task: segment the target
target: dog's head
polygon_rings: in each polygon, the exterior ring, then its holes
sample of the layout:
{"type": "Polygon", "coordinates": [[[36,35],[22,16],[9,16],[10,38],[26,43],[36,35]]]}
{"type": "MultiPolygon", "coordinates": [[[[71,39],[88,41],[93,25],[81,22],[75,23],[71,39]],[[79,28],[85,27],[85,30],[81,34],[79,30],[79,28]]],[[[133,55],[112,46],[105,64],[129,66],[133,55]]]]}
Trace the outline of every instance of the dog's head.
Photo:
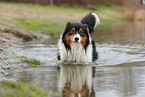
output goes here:
{"type": "Polygon", "coordinates": [[[64,44],[67,50],[70,50],[71,48],[71,44],[73,43],[80,44],[86,49],[88,45],[90,42],[90,36],[88,26],[86,24],[78,23],[72,23],[68,22],[66,26],[65,30],[62,35],[62,41],[64,44]]]}

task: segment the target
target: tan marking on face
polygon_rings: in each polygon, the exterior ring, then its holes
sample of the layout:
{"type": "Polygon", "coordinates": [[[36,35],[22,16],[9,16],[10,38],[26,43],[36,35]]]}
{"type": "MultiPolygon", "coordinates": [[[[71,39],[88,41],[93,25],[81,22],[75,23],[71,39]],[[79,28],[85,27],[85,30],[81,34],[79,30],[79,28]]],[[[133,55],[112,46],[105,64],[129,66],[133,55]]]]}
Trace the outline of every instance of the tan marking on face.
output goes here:
{"type": "MultiPolygon", "coordinates": [[[[85,34],[85,37],[83,37],[80,35],[81,40],[81,44],[83,47],[86,43],[87,38],[85,34]]],[[[83,31],[81,27],[79,30],[79,33],[82,33],[83,31]]]]}
{"type": "Polygon", "coordinates": [[[71,29],[75,31],[75,28],[71,29]]]}
{"type": "Polygon", "coordinates": [[[78,32],[83,31],[81,27],[79,30],[80,31],[78,32]]]}
{"type": "Polygon", "coordinates": [[[85,34],[85,37],[80,36],[81,40],[81,44],[83,47],[86,43],[87,37],[85,34]]]}
{"type": "Polygon", "coordinates": [[[70,36],[67,34],[65,35],[65,39],[68,45],[71,47],[71,42],[72,44],[73,39],[76,34],[74,34],[70,36]]]}

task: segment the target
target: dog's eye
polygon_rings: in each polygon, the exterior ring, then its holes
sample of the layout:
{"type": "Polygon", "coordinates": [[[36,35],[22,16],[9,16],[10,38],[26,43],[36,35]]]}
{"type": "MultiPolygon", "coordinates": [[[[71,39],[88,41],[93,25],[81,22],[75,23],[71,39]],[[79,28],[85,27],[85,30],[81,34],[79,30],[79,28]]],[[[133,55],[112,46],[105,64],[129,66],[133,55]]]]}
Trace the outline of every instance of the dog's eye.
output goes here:
{"type": "Polygon", "coordinates": [[[79,34],[83,37],[85,37],[85,35],[81,29],[79,32],[79,34]]]}
{"type": "Polygon", "coordinates": [[[74,32],[76,31],[72,30],[70,31],[69,31],[68,35],[72,35],[76,33],[74,32]]]}

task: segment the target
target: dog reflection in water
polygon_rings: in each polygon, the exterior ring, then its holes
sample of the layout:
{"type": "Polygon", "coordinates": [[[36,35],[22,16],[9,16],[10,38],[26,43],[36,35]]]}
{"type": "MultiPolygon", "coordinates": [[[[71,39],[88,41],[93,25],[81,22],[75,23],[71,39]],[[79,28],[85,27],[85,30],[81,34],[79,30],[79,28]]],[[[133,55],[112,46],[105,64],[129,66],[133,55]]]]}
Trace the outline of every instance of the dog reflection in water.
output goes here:
{"type": "Polygon", "coordinates": [[[93,89],[92,81],[93,77],[93,74],[95,70],[94,68],[96,67],[86,66],[80,66],[74,67],[64,66],[60,68],[60,75],[59,82],[58,86],[60,91],[62,95],[62,97],[95,97],[95,93],[93,89]]]}

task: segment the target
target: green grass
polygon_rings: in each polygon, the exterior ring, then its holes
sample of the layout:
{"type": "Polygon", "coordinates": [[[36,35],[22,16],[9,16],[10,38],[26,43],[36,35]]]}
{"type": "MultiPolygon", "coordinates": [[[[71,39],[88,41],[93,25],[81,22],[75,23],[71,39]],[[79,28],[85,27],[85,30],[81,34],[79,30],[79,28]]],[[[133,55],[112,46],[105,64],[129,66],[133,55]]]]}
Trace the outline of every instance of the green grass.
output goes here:
{"type": "MultiPolygon", "coordinates": [[[[0,5],[20,8],[26,8],[27,10],[31,9],[35,10],[35,11],[39,10],[37,14],[39,14],[39,11],[47,12],[51,11],[55,14],[53,18],[46,18],[26,17],[14,17],[10,20],[4,20],[12,24],[16,24],[17,27],[21,27],[23,29],[27,30],[31,30],[35,32],[39,32],[55,37],[59,37],[60,33],[62,33],[64,31],[65,25],[68,21],[73,22],[79,22],[77,18],[76,20],[75,16],[74,19],[69,19],[69,15],[74,13],[78,13],[77,14],[79,18],[79,14],[86,14],[92,11],[91,9],[80,8],[74,7],[66,7],[48,6],[30,5],[24,4],[6,3],[0,3],[0,5]],[[67,18],[63,18],[55,15],[59,12],[60,14],[62,11],[62,16],[64,12],[66,16],[67,15],[68,15],[67,18]]],[[[95,10],[92,10],[97,13],[100,19],[101,23],[107,22],[108,23],[112,23],[128,21],[128,19],[125,19],[117,17],[112,16],[111,12],[118,11],[122,12],[126,10],[126,8],[118,6],[112,5],[113,6],[109,6],[99,5],[101,6],[96,6],[95,10]]],[[[27,11],[25,12],[27,15],[27,11]]],[[[45,13],[43,13],[44,15],[45,17],[45,13]]],[[[43,16],[42,14],[41,16],[43,16]]],[[[29,16],[29,13],[28,14],[29,16]]]]}
{"type": "Polygon", "coordinates": [[[26,63],[30,66],[34,66],[41,65],[42,64],[40,60],[35,59],[31,58],[28,58],[24,56],[20,56],[17,58],[20,58],[20,62],[25,63],[26,63]]]}
{"type": "Polygon", "coordinates": [[[48,35],[54,36],[58,36],[58,34],[60,34],[64,29],[64,27],[65,25],[59,23],[53,22],[48,21],[50,20],[40,19],[33,19],[35,18],[30,19],[26,19],[16,18],[16,22],[17,21],[19,26],[27,30],[31,30],[36,32],[40,32],[48,35]]]}
{"type": "Polygon", "coordinates": [[[28,66],[29,67],[34,66],[32,67],[39,65],[43,64],[42,63],[41,61],[33,58],[28,58],[24,56],[13,56],[11,57],[6,57],[0,58],[0,61],[3,61],[3,65],[4,63],[5,65],[12,64],[27,64],[28,66]],[[7,60],[6,63],[4,61],[7,60]],[[13,60],[13,61],[12,62],[12,60],[13,60]]]}
{"type": "MultiPolygon", "coordinates": [[[[49,35],[53,37],[59,37],[60,34],[64,31],[65,25],[65,24],[58,23],[54,21],[51,21],[43,19],[36,19],[32,18],[30,19],[26,19],[16,18],[16,19],[18,23],[18,25],[27,30],[31,30],[37,32],[41,32],[41,33],[49,35]]],[[[127,21],[127,19],[123,19],[115,17],[111,17],[111,16],[108,18],[109,17],[105,18],[100,18],[100,20],[103,24],[103,22],[113,23],[127,21]]],[[[67,19],[63,21],[66,23],[69,21],[72,22],[76,22],[78,21],[67,19]]]]}
{"type": "Polygon", "coordinates": [[[124,19],[116,17],[112,17],[108,18],[101,18],[101,22],[104,23],[117,23],[130,21],[128,19],[124,19]]]}
{"type": "Polygon", "coordinates": [[[91,11],[90,10],[82,8],[70,7],[66,7],[52,6],[46,6],[36,5],[22,4],[12,3],[8,3],[0,2],[0,5],[5,5],[3,6],[7,5],[5,6],[11,6],[25,8],[36,9],[37,10],[38,9],[43,10],[47,10],[48,11],[50,10],[53,11],[51,10],[56,11],[71,12],[78,12],[82,13],[87,11],[91,11]]]}
{"type": "Polygon", "coordinates": [[[39,89],[38,89],[31,84],[25,84],[21,82],[14,82],[6,80],[5,81],[1,81],[0,84],[0,91],[1,89],[0,93],[0,97],[48,97],[48,93],[46,91],[42,91],[39,89]]]}

